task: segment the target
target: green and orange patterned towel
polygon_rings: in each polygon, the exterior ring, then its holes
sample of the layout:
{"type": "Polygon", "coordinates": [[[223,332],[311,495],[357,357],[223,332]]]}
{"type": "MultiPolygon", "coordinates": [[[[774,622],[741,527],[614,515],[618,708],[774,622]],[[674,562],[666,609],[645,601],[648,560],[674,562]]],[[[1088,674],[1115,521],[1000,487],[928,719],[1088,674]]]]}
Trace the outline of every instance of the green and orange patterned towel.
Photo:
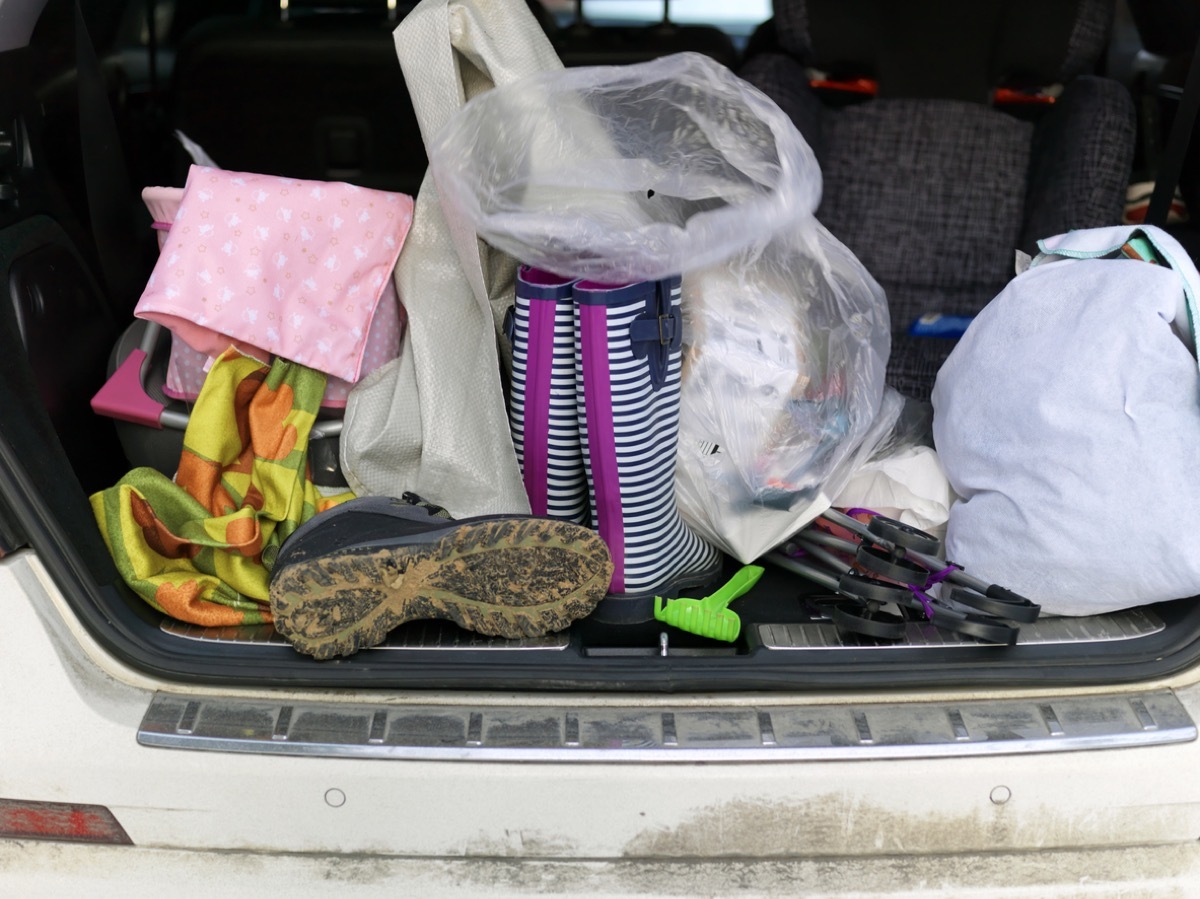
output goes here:
{"type": "Polygon", "coordinates": [[[191,414],[175,482],[150,467],[134,469],[113,486],[90,497],[94,513],[120,573],[132,589],[158,610],[180,620],[207,626],[255,624],[272,620],[267,600],[271,566],[282,541],[313,515],[353,497],[351,492],[323,498],[307,475],[308,439],[325,386],[325,374],[282,359],[269,366],[230,349],[213,364],[191,414]]]}

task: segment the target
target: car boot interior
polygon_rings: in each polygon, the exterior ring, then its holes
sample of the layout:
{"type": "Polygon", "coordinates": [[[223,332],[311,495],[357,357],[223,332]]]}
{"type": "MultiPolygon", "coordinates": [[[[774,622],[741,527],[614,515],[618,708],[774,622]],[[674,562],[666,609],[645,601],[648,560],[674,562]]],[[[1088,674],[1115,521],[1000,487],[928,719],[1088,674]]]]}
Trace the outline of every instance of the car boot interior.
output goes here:
{"type": "MultiPolygon", "coordinates": [[[[1114,683],[1168,675],[1200,657],[1200,607],[1190,598],[1088,618],[1046,618],[1023,624],[1016,645],[999,645],[912,621],[898,640],[849,634],[834,622],[829,590],[773,564],[735,607],[743,625],[736,641],[723,642],[650,623],[624,624],[584,619],[559,633],[519,640],[489,638],[432,619],[401,625],[379,646],[336,661],[316,661],[300,654],[268,624],[207,628],[174,620],[141,600],[120,580],[87,500],[140,463],[169,467],[178,432],[135,433],[93,412],[88,402],[141,337],[131,313],[159,252],[141,188],[182,184],[188,158],[172,133],[179,128],[227,168],[417,193],[427,162],[390,37],[407,4],[286,4],[172,1],[80,3],[97,65],[90,66],[71,0],[48,0],[28,47],[0,52],[0,176],[0,404],[0,550],[34,547],[80,622],[101,646],[132,667],[179,682],[339,687],[590,690],[658,692],[1114,683]]],[[[1174,103],[1161,81],[1121,75],[1111,61],[1113,46],[1142,50],[1126,8],[1102,1],[987,5],[989,16],[958,16],[959,4],[927,4],[931,20],[896,20],[893,4],[776,1],[774,18],[751,34],[663,21],[601,25],[572,7],[536,8],[539,20],[568,64],[622,63],[685,49],[699,50],[738,71],[778,102],[817,151],[827,182],[819,217],[859,255],[892,298],[893,332],[903,336],[934,294],[943,313],[973,314],[1004,285],[1014,250],[1060,230],[1119,222],[1131,171],[1144,162],[1145,127],[1166,128],[1174,103]],[[900,26],[918,42],[906,56],[883,36],[900,26]],[[1064,161],[1083,158],[1091,170],[1065,177],[1064,161]],[[1163,116],[1136,115],[1145,102],[1162,105],[1163,116]],[[876,22],[873,29],[846,29],[859,19],[876,22]]],[[[893,355],[892,385],[923,400],[948,347],[927,342],[893,355]]]]}

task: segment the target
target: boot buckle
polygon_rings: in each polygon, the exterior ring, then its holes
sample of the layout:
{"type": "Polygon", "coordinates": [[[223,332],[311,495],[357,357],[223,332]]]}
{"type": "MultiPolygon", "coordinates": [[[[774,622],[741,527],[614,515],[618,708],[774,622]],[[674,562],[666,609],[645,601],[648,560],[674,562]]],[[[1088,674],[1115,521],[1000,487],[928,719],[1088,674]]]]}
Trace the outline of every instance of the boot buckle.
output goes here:
{"type": "Polygon", "coordinates": [[[678,308],[671,303],[672,286],[676,279],[665,279],[653,283],[653,293],[646,296],[646,312],[634,319],[630,326],[630,337],[634,358],[647,358],[652,387],[655,391],[659,389],[666,383],[671,355],[680,350],[682,337],[681,316],[678,308]]]}
{"type": "Polygon", "coordinates": [[[657,317],[658,331],[658,339],[660,346],[669,347],[674,341],[674,337],[676,329],[676,316],[669,314],[661,314],[657,317]]]}

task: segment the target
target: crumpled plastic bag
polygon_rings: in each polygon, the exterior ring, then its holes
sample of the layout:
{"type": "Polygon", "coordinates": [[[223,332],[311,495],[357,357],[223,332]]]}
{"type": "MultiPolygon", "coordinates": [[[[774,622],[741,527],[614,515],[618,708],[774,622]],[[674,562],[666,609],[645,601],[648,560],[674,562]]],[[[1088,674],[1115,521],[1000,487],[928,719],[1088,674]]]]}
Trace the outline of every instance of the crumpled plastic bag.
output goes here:
{"type": "Polygon", "coordinates": [[[726,264],[699,271],[684,281],[685,363],[676,485],[680,509],[693,527],[741,561],[747,563],[783,541],[829,507],[857,463],[889,431],[873,427],[879,419],[889,340],[883,293],[847,249],[812,220],[816,245],[810,248],[800,230],[770,242],[752,269],[726,264]]]}
{"type": "Polygon", "coordinates": [[[565,276],[619,283],[683,275],[684,361],[677,480],[679,509],[689,524],[744,563],[769,550],[822,511],[847,477],[879,410],[890,341],[885,294],[858,260],[813,217],[822,189],[817,158],[788,118],[768,97],[708,57],[685,52],[632,66],[583,68],[528,76],[470,100],[433,141],[429,158],[441,201],[474,225],[481,238],[525,263],[565,276]]]}
{"type": "Polygon", "coordinates": [[[854,465],[852,475],[832,501],[833,507],[844,509],[866,509],[944,539],[951,508],[958,498],[954,492],[933,444],[932,425],[933,410],[931,404],[904,396],[890,387],[886,389],[877,426],[882,426],[891,418],[893,406],[898,411],[887,437],[876,444],[871,435],[863,443],[873,447],[869,457],[854,465]]]}

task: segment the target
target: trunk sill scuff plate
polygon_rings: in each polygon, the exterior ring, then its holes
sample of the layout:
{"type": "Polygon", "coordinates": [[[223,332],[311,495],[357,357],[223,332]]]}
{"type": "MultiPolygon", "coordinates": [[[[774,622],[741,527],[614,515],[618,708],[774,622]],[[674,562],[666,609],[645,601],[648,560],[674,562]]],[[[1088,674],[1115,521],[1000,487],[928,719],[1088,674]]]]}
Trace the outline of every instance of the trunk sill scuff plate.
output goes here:
{"type": "Polygon", "coordinates": [[[1158,745],[1196,740],[1197,727],[1172,691],[1029,699],[814,706],[793,705],[732,708],[573,707],[564,705],[512,707],[404,706],[360,703],[279,702],[156,693],[138,730],[138,743],[153,747],[300,756],[426,760],[573,762],[812,761],[999,755],[1158,745]]]}
{"type": "MultiPolygon", "coordinates": [[[[1119,642],[1150,636],[1166,629],[1163,621],[1151,611],[1137,608],[1106,615],[1080,618],[1045,618],[1022,626],[1017,645],[1064,645],[1119,642]]],[[[391,652],[407,650],[464,651],[563,651],[571,647],[568,632],[518,640],[484,637],[438,621],[412,622],[393,632],[385,642],[367,652],[391,652]]],[[[763,649],[781,651],[808,650],[863,650],[862,644],[843,638],[835,625],[826,620],[800,623],[755,625],[758,639],[763,649]]],[[[159,630],[171,637],[214,644],[292,647],[271,625],[206,628],[164,617],[159,630]]],[[[871,647],[879,650],[944,648],[949,647],[978,648],[981,642],[948,633],[921,622],[909,622],[905,640],[871,647]]]]}
{"type": "MultiPolygon", "coordinates": [[[[1137,639],[1161,632],[1166,626],[1152,611],[1136,608],[1105,615],[1075,618],[1061,617],[1047,617],[1021,626],[1016,645],[1066,645],[1108,643],[1137,639]]],[[[759,639],[764,647],[773,651],[862,649],[861,645],[843,639],[836,626],[825,622],[795,624],[762,624],[758,626],[759,639]]],[[[926,622],[909,621],[904,639],[893,643],[878,643],[871,648],[879,650],[958,647],[967,648],[983,646],[979,641],[940,630],[926,622]]]]}

